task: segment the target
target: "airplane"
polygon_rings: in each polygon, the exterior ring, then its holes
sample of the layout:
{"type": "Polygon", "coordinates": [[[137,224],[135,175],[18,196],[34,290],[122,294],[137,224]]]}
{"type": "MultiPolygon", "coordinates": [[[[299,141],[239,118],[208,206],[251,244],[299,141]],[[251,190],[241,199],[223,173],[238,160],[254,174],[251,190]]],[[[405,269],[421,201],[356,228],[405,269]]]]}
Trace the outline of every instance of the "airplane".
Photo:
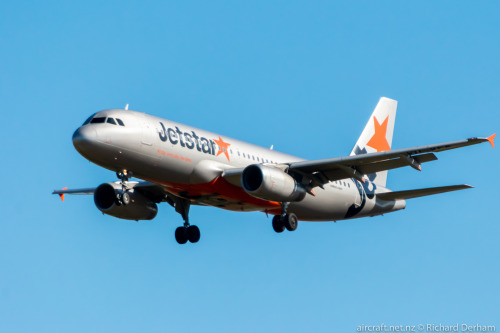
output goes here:
{"type": "Polygon", "coordinates": [[[272,216],[272,228],[278,233],[297,230],[298,221],[335,221],[380,215],[404,209],[408,199],[471,188],[468,184],[397,191],[392,191],[386,187],[388,170],[409,166],[419,172],[423,163],[437,160],[435,153],[447,150],[488,142],[494,147],[495,134],[485,138],[477,137],[445,143],[391,150],[397,105],[397,100],[381,97],[349,156],[314,160],[307,160],[241,141],[140,112],[123,109],[108,109],[93,114],[72,134],[73,145],[82,156],[99,166],[115,172],[119,180],[102,184],[94,188],[55,190],[63,202],[65,194],[84,194],[93,195],[95,205],[103,213],[117,218],[129,220],[151,220],[157,215],[159,202],[167,202],[181,215],[184,223],[175,230],[175,239],[179,244],[196,243],[200,238],[200,229],[189,222],[190,205],[210,206],[238,212],[260,211],[272,216]],[[131,181],[132,176],[141,181],[131,181]]]}

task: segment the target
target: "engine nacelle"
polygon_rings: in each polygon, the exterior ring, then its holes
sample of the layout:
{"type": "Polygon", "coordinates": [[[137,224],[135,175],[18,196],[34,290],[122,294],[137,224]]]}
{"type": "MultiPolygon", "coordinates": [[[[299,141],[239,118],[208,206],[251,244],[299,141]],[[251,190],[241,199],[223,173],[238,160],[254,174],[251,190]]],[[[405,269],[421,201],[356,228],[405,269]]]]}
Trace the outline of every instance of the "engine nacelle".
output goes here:
{"type": "Polygon", "coordinates": [[[306,196],[306,189],[292,177],[280,169],[273,167],[257,164],[246,166],[243,172],[241,182],[245,191],[249,194],[260,199],[279,202],[287,202],[300,201],[306,196]]]}
{"type": "Polygon", "coordinates": [[[151,220],[157,215],[158,209],[156,204],[138,192],[132,189],[127,192],[130,197],[130,201],[127,205],[123,204],[119,205],[117,202],[117,197],[123,193],[121,185],[116,183],[103,183],[94,191],[94,201],[97,208],[105,214],[113,216],[121,219],[134,220],[151,220]]]}

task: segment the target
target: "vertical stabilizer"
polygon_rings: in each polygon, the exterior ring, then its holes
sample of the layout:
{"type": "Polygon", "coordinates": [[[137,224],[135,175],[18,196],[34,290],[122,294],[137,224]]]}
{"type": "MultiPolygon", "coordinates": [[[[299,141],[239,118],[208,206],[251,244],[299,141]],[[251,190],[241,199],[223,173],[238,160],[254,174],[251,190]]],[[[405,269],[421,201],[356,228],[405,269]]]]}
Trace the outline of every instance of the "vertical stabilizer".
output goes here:
{"type": "MultiPolygon", "coordinates": [[[[379,101],[350,155],[356,155],[377,152],[387,151],[391,149],[397,106],[397,101],[384,97],[382,97],[379,101]]],[[[377,185],[386,186],[387,178],[387,171],[383,171],[368,175],[368,178],[377,185]]]]}

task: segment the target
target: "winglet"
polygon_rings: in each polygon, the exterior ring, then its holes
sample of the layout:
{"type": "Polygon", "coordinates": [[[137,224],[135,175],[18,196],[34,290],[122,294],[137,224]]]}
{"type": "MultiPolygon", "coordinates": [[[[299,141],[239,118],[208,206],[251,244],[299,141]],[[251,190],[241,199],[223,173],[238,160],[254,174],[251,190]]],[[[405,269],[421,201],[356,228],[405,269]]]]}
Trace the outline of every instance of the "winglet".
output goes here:
{"type": "MultiPolygon", "coordinates": [[[[64,193],[60,193],[59,195],[62,201],[64,202],[65,193],[64,195],[64,193]]],[[[68,189],[69,188],[65,187],[62,189],[63,191],[68,189]]]]}
{"type": "Polygon", "coordinates": [[[493,148],[495,148],[494,142],[495,136],[496,138],[496,133],[487,138],[488,142],[489,141],[493,148]]]}

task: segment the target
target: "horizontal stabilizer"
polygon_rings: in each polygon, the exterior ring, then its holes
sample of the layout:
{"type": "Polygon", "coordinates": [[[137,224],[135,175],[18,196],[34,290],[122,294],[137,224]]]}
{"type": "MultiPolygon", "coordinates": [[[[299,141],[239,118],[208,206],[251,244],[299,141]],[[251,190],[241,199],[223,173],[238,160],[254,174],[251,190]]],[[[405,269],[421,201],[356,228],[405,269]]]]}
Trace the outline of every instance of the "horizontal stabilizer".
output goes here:
{"type": "Polygon", "coordinates": [[[377,195],[377,197],[383,200],[391,201],[404,199],[408,199],[431,195],[448,192],[459,190],[468,189],[473,187],[469,185],[455,185],[451,186],[447,186],[428,188],[411,190],[390,192],[382,193],[377,195]]]}

